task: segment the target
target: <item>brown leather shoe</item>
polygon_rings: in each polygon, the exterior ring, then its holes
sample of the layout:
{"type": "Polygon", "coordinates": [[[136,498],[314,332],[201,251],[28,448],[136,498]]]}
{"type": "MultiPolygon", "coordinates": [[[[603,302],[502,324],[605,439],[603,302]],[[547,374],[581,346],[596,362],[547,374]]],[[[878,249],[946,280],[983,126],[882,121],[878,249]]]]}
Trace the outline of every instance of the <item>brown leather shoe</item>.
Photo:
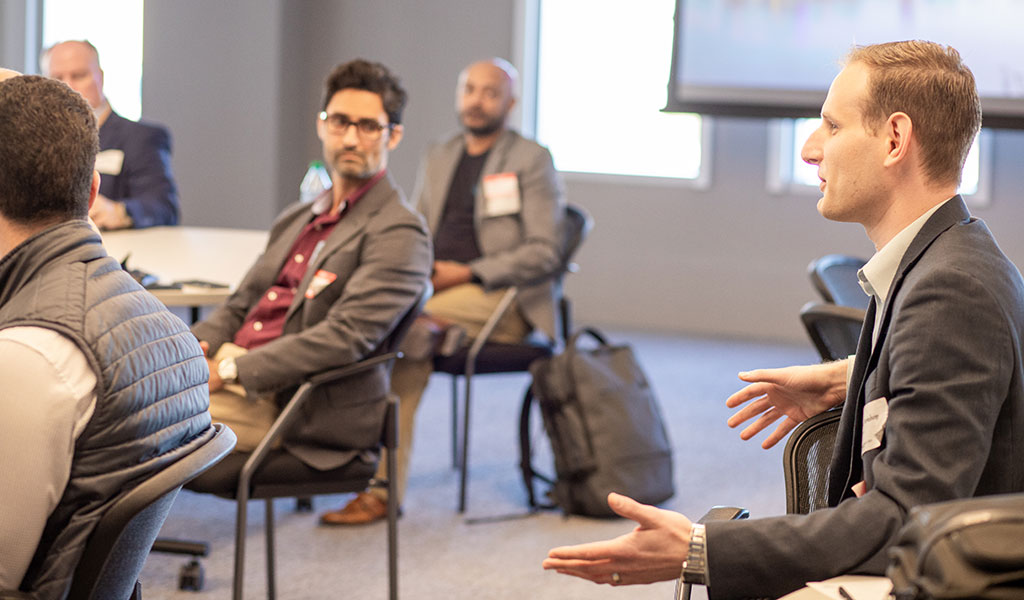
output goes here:
{"type": "Polygon", "coordinates": [[[387,504],[376,496],[365,492],[360,492],[341,509],[324,513],[319,521],[324,525],[357,525],[371,523],[385,518],[387,514],[387,504]]]}

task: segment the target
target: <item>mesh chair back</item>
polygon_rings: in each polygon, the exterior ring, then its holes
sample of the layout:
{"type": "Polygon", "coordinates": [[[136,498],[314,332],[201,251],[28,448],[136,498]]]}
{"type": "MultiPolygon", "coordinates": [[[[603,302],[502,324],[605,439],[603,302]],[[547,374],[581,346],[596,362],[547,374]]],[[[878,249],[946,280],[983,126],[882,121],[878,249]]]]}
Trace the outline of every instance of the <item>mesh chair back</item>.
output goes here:
{"type": "Polygon", "coordinates": [[[823,360],[828,361],[845,358],[856,353],[858,341],[865,316],[865,310],[832,304],[810,302],[800,309],[800,318],[808,334],[823,360]]]}
{"type": "Polygon", "coordinates": [[[839,254],[829,254],[811,262],[808,268],[808,274],[814,287],[826,302],[866,310],[870,298],[865,294],[858,281],[857,272],[865,263],[865,259],[839,254]]]}
{"type": "Polygon", "coordinates": [[[235,445],[236,435],[223,424],[215,424],[213,437],[194,451],[138,485],[115,502],[103,516],[90,536],[74,575],[68,600],[125,600],[133,596],[138,576],[149,552],[181,486],[223,458],[235,445]]]}
{"type": "Polygon", "coordinates": [[[805,514],[827,506],[827,486],[828,474],[842,410],[837,408],[822,413],[808,419],[795,429],[788,439],[784,454],[784,469],[786,490],[787,514],[805,514]]]}

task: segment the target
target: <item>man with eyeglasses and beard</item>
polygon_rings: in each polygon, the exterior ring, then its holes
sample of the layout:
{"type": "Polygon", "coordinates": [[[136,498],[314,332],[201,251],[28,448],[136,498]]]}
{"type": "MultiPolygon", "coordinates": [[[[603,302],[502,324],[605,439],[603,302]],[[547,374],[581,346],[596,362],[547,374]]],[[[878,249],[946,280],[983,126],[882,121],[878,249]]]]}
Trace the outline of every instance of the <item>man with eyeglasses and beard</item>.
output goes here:
{"type": "MultiPolygon", "coordinates": [[[[431,279],[435,293],[426,306],[426,314],[414,325],[405,348],[405,357],[395,364],[391,390],[401,398],[397,481],[400,497],[404,491],[417,406],[431,374],[434,353],[451,354],[479,332],[509,286],[520,286],[515,305],[507,311],[488,341],[517,344],[533,333],[556,339],[556,301],[560,286],[554,276],[560,267],[561,223],[565,211],[564,186],[547,149],[507,127],[506,120],[515,103],[516,69],[505,60],[494,58],[472,63],[460,73],[456,94],[456,107],[461,131],[429,148],[418,173],[414,202],[426,219],[434,244],[434,261],[431,279]]],[[[383,518],[386,513],[386,489],[361,493],[341,509],[323,514],[322,523],[330,525],[362,524],[383,518]]]]}
{"type": "MultiPolygon", "coordinates": [[[[191,329],[209,358],[211,413],[214,421],[228,423],[238,436],[237,451],[252,451],[262,439],[297,385],[313,374],[359,361],[377,349],[422,294],[430,273],[431,247],[422,218],[409,206],[387,172],[389,153],[397,147],[404,133],[401,118],[407,95],[395,77],[382,64],[356,60],[337,66],[326,80],[323,104],[315,124],[333,186],[310,203],[298,203],[284,210],[272,227],[266,249],[225,304],[191,329]]],[[[283,448],[314,469],[329,470],[342,466],[378,437],[388,392],[388,367],[383,364],[324,388],[314,410],[302,415],[283,437],[283,448]]]]}

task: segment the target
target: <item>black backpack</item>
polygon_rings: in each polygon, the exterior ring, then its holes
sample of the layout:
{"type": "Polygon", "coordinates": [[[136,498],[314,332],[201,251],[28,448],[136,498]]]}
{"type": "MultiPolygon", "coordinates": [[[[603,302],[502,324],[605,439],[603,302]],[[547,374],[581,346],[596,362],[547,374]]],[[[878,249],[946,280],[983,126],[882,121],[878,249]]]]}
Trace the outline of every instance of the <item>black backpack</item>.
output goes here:
{"type": "Polygon", "coordinates": [[[1024,504],[1024,494],[1017,493],[962,499],[911,508],[907,521],[899,533],[895,545],[889,549],[890,563],[886,573],[893,583],[893,596],[898,600],[978,599],[1011,599],[1024,598],[1024,504]]]}
{"type": "Polygon", "coordinates": [[[571,337],[563,353],[536,361],[529,367],[534,380],[523,404],[520,422],[520,465],[531,508],[561,508],[565,513],[601,517],[616,516],[607,505],[608,492],[618,492],[647,504],[658,504],[673,496],[672,450],[653,391],[628,345],[611,346],[598,331],[586,327],[571,337]],[[552,478],[539,474],[532,464],[530,417],[534,400],[538,404],[553,456],[556,476],[552,478]],[[548,493],[555,504],[539,502],[533,489],[536,478],[552,485],[548,493]],[[581,350],[575,346],[584,333],[593,338],[600,344],[596,349],[581,350]]]}

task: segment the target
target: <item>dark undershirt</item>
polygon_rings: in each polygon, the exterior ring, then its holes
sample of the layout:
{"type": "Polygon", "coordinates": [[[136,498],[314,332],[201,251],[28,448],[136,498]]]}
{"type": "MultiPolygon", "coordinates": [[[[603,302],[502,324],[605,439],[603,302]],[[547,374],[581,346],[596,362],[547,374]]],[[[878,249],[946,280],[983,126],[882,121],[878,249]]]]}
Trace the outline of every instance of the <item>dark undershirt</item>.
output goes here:
{"type": "Polygon", "coordinates": [[[446,200],[445,207],[434,238],[434,252],[435,260],[447,260],[467,264],[481,256],[476,237],[474,218],[475,197],[481,173],[489,152],[476,156],[470,156],[464,151],[453,176],[446,200]]]}

